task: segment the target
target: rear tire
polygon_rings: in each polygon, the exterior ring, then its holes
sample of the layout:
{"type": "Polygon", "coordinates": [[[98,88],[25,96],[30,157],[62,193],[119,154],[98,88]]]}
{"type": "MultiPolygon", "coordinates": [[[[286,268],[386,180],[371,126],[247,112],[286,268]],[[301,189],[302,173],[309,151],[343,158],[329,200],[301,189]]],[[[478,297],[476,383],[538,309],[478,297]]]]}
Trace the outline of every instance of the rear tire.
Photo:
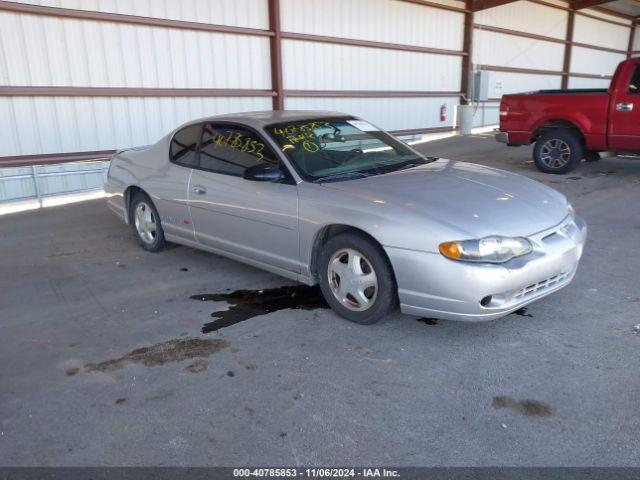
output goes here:
{"type": "Polygon", "coordinates": [[[573,131],[564,129],[556,129],[543,134],[536,142],[533,153],[533,159],[538,169],[545,173],[558,174],[565,174],[575,169],[585,155],[585,148],[582,139],[579,134],[573,131]]]}
{"type": "Polygon", "coordinates": [[[164,234],[159,215],[156,208],[150,198],[145,193],[139,192],[134,195],[131,203],[130,212],[130,223],[135,235],[140,245],[146,250],[152,252],[157,252],[163,249],[166,245],[164,234]]]}
{"type": "Polygon", "coordinates": [[[379,245],[364,235],[353,232],[343,232],[329,239],[324,245],[320,254],[318,267],[320,287],[324,297],[334,311],[345,319],[361,324],[374,324],[397,306],[397,288],[392,268],[386,256],[379,245]]]}

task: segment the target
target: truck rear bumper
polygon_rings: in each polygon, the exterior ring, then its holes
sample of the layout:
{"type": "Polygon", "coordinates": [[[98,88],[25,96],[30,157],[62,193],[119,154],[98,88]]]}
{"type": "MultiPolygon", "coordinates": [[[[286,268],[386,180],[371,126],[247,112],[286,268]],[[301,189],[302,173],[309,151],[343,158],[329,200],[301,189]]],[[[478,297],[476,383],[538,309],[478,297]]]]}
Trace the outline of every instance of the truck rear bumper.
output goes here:
{"type": "Polygon", "coordinates": [[[507,144],[509,144],[509,136],[508,132],[499,132],[495,134],[495,138],[497,142],[507,144]]]}

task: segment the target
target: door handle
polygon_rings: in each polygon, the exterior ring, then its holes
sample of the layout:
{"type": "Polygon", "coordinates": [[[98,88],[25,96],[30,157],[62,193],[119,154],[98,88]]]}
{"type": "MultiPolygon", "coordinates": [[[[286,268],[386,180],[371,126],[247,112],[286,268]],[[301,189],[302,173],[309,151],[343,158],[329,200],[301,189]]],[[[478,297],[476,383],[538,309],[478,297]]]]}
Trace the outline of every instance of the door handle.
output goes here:
{"type": "Polygon", "coordinates": [[[193,192],[196,194],[202,195],[206,194],[207,190],[203,187],[201,186],[194,186],[193,188],[193,192]]]}
{"type": "Polygon", "coordinates": [[[616,111],[621,112],[630,112],[633,110],[634,104],[632,103],[617,103],[616,106],[616,111]]]}

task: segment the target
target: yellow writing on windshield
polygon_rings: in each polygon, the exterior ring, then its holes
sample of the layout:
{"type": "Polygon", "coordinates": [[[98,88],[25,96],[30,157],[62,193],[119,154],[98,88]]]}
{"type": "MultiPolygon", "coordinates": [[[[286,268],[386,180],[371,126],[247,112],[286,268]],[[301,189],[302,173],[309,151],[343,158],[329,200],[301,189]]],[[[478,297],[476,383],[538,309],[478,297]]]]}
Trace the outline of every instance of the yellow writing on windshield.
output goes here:
{"type": "Polygon", "coordinates": [[[274,134],[285,137],[293,147],[300,143],[305,150],[311,153],[314,153],[320,150],[318,135],[313,131],[320,128],[332,128],[330,122],[314,121],[309,123],[289,125],[280,127],[273,128],[274,134]]]}

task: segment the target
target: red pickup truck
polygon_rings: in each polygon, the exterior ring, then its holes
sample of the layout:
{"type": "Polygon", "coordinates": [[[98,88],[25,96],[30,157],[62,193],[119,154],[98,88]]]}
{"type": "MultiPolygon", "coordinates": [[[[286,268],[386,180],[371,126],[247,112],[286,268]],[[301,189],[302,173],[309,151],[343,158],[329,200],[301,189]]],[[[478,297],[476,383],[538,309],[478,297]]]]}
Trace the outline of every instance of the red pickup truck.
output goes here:
{"type": "Polygon", "coordinates": [[[634,153],[640,153],[640,58],[632,58],[619,64],[608,89],[547,90],[518,94],[503,95],[500,106],[500,127],[495,139],[511,146],[527,145],[535,142],[533,158],[536,165],[542,172],[564,174],[576,168],[582,159],[595,160],[599,157],[599,152],[608,151],[634,153]]]}

